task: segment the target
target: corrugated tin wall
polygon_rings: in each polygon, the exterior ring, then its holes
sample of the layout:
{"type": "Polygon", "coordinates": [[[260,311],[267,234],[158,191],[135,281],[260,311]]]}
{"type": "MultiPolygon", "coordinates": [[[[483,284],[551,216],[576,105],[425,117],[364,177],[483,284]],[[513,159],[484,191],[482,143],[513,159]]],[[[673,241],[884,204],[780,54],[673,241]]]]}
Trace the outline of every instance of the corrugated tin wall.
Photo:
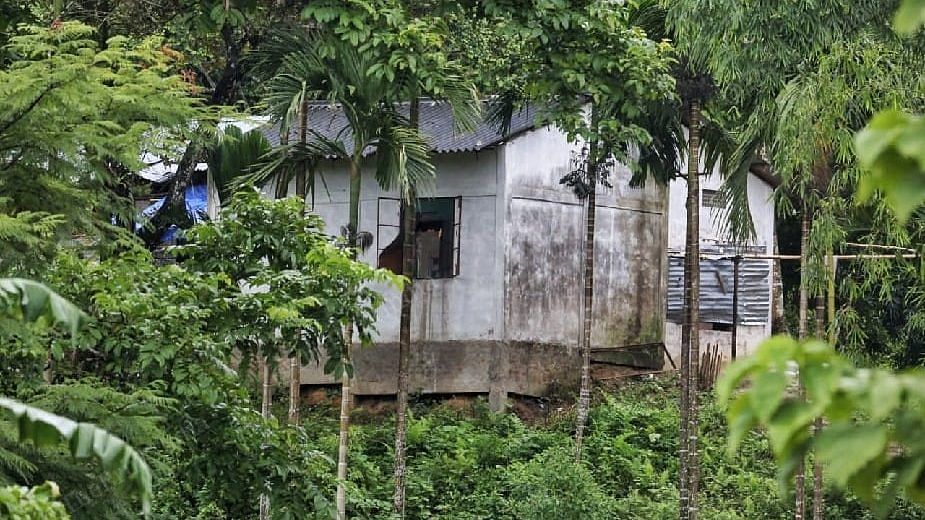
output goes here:
{"type": "MultiPolygon", "coordinates": [[[[701,265],[700,316],[702,322],[732,324],[733,276],[733,260],[726,258],[702,258],[701,265]]],[[[739,266],[738,316],[740,325],[765,325],[768,320],[770,304],[770,260],[758,259],[742,259],[739,266]]],[[[667,320],[677,323],[682,323],[684,275],[684,256],[669,255],[669,263],[667,301],[667,320]]]]}

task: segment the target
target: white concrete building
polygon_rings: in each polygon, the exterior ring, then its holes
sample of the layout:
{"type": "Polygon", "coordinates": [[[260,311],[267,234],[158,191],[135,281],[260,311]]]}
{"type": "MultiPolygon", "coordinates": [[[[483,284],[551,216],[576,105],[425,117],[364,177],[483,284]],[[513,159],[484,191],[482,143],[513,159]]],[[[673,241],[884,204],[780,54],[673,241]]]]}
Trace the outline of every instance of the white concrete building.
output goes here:
{"type": "MultiPolygon", "coordinates": [[[[723,180],[717,168],[710,175],[701,176],[700,211],[701,247],[701,352],[709,345],[719,345],[721,351],[728,360],[731,356],[733,281],[733,257],[739,254],[773,254],[775,237],[775,212],[772,179],[752,172],[748,173],[747,187],[749,208],[755,232],[754,238],[746,243],[735,243],[728,238],[726,231],[726,209],[715,199],[723,180]]],[[[744,258],[739,265],[738,323],[736,356],[743,356],[752,352],[760,341],[771,334],[773,266],[771,260],[744,258]]],[[[664,338],[667,350],[677,363],[680,353],[683,294],[683,258],[685,246],[687,212],[686,208],[687,184],[686,179],[678,178],[670,183],[668,190],[668,265],[667,309],[664,338]]]]}
{"type": "MultiPolygon", "coordinates": [[[[534,126],[534,114],[528,111],[515,115],[509,134],[502,135],[485,123],[468,135],[454,135],[449,107],[428,102],[421,107],[421,126],[432,143],[437,174],[435,188],[421,203],[417,233],[418,256],[412,317],[412,391],[440,393],[488,393],[497,398],[509,392],[535,396],[577,384],[579,360],[577,350],[582,296],[581,265],[585,205],[559,180],[570,170],[576,150],[557,129],[534,126]]],[[[613,188],[598,190],[593,348],[597,362],[661,368],[663,361],[667,227],[665,189],[651,182],[644,189],[629,188],[630,171],[619,167],[612,177],[613,188]]],[[[378,313],[376,345],[355,350],[355,392],[360,395],[394,393],[396,381],[400,296],[397,290],[384,288],[385,303],[378,313]]],[[[397,192],[381,191],[371,171],[363,171],[359,231],[372,234],[372,245],[360,257],[372,265],[395,266],[400,217],[397,192]]],[[[330,160],[319,167],[325,182],[319,181],[309,207],[326,221],[329,232],[336,235],[349,219],[347,175],[344,165],[330,160]]],[[[344,126],[343,117],[330,107],[316,105],[309,116],[313,130],[332,134],[344,126]]],[[[303,368],[302,381],[306,384],[334,383],[317,365],[303,368]]],[[[272,128],[264,134],[278,142],[272,128]]]]}

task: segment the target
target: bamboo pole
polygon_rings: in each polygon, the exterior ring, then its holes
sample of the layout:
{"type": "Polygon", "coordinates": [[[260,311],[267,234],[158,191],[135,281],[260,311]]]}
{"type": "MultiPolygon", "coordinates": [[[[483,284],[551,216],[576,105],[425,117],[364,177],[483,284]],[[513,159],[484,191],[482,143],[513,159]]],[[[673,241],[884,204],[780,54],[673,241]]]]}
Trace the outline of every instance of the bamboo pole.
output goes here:
{"type": "MultiPolygon", "coordinates": [[[[800,266],[801,276],[799,292],[799,337],[802,341],[807,338],[808,300],[808,278],[807,273],[810,224],[810,217],[808,209],[804,204],[801,228],[801,243],[800,266]]],[[[795,520],[803,520],[805,513],[805,464],[801,459],[795,472],[795,520]]],[[[802,396],[802,386],[797,390],[802,396]]]]}
{"type": "MultiPolygon", "coordinates": [[[[916,253],[905,253],[903,254],[836,254],[831,256],[836,260],[857,260],[880,259],[916,259],[922,256],[916,253]]],[[[788,260],[797,261],[801,260],[801,255],[773,254],[743,254],[739,256],[744,260],[788,260]]],[[[699,255],[701,259],[710,259],[715,260],[732,259],[736,256],[724,255],[713,255],[707,253],[699,255]]],[[[681,252],[671,252],[671,255],[677,257],[685,257],[686,255],[681,252]]]]}

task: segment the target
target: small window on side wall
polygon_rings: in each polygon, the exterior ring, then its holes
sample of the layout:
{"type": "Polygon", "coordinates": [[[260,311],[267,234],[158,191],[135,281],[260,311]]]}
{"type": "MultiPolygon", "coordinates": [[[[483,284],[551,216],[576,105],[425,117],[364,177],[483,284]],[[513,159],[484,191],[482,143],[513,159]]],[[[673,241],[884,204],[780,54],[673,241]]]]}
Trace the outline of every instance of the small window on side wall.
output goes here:
{"type": "Polygon", "coordinates": [[[703,189],[702,192],[702,206],[704,207],[724,209],[724,206],[717,190],[703,189]]]}
{"type": "MultiPolygon", "coordinates": [[[[417,208],[415,234],[415,279],[434,279],[455,277],[459,274],[460,250],[461,197],[440,197],[434,198],[419,199],[417,208]]],[[[380,199],[379,234],[380,240],[387,240],[390,236],[395,237],[378,253],[379,267],[388,269],[401,274],[401,263],[403,234],[400,228],[396,231],[396,224],[391,220],[401,221],[400,214],[394,219],[391,211],[383,211],[383,201],[388,199],[380,199]]],[[[394,207],[390,202],[387,206],[394,207]]]]}

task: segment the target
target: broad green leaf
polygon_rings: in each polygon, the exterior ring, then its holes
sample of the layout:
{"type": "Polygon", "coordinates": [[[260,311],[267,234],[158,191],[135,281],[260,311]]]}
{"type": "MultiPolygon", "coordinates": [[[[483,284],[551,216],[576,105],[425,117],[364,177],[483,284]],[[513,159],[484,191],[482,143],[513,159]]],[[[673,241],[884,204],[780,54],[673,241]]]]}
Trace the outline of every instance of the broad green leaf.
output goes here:
{"type": "Polygon", "coordinates": [[[853,476],[883,453],[887,446],[888,436],[887,426],[880,424],[866,424],[838,423],[831,425],[820,433],[814,440],[815,453],[827,468],[827,474],[843,488],[853,476]]]}
{"type": "Polygon", "coordinates": [[[749,400],[747,396],[740,396],[732,402],[727,411],[727,419],[729,426],[729,434],[727,440],[727,452],[730,454],[736,450],[745,436],[756,424],[756,418],[754,413],[750,406],[749,400]]]}
{"type": "Polygon", "coordinates": [[[753,355],[736,361],[724,369],[715,385],[715,390],[718,403],[724,406],[727,404],[730,398],[743,379],[756,365],[756,359],[753,355]]]}
{"type": "Polygon", "coordinates": [[[794,401],[787,401],[768,422],[768,436],[772,449],[777,456],[787,456],[797,446],[809,437],[809,427],[814,418],[811,407],[804,402],[794,401]]]}
{"type": "Polygon", "coordinates": [[[896,110],[887,110],[879,113],[855,136],[855,146],[860,164],[869,172],[861,178],[858,187],[858,199],[862,201],[867,199],[876,191],[882,192],[888,203],[901,221],[905,221],[914,210],[925,201],[925,136],[925,119],[908,115],[896,110]]]}
{"type": "Polygon", "coordinates": [[[758,374],[752,378],[752,385],[748,392],[752,408],[762,422],[767,422],[776,412],[780,404],[786,396],[789,380],[786,373],[775,368],[771,369],[758,374]]]}
{"type": "Polygon", "coordinates": [[[67,300],[42,284],[31,280],[19,278],[0,278],[0,300],[10,301],[21,309],[23,318],[29,321],[34,321],[42,317],[52,322],[60,323],[68,327],[72,336],[76,334],[77,330],[87,321],[87,315],[67,300]]]}
{"type": "Polygon", "coordinates": [[[128,482],[141,501],[145,515],[149,514],[152,495],[152,477],[149,467],[140,454],[122,440],[107,431],[89,423],[80,423],[7,398],[0,397],[0,407],[10,412],[17,419],[20,441],[29,441],[38,446],[46,446],[63,441],[67,442],[69,450],[75,458],[96,457],[100,462],[104,469],[118,474],[128,482]]]}
{"type": "Polygon", "coordinates": [[[868,412],[873,420],[883,420],[890,416],[900,404],[903,390],[900,382],[895,376],[882,370],[874,371],[869,385],[869,401],[868,412]]]}

